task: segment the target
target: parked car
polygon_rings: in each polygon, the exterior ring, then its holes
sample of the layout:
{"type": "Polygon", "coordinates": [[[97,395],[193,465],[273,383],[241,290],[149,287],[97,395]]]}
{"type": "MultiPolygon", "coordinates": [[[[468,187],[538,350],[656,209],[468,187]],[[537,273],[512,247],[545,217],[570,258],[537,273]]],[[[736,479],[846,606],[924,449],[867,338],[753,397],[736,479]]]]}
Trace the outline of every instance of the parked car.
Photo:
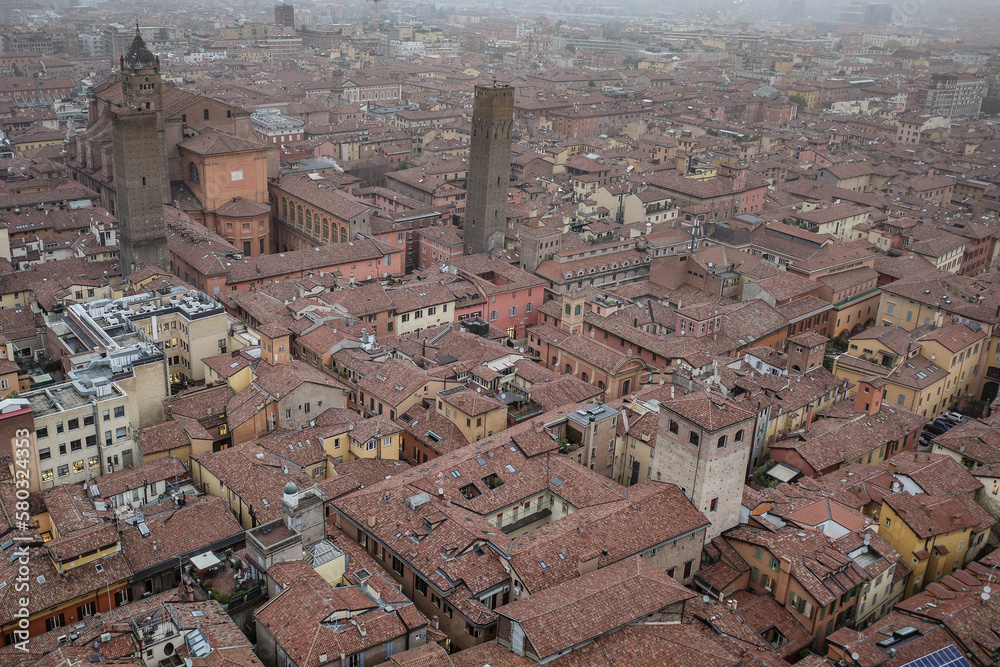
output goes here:
{"type": "Polygon", "coordinates": [[[935,437],[944,433],[948,430],[935,424],[931,423],[923,427],[923,433],[927,434],[931,434],[931,437],[935,437]]]}
{"type": "Polygon", "coordinates": [[[946,431],[951,429],[954,425],[945,420],[941,418],[938,418],[934,420],[933,424],[941,427],[946,431]]]}
{"type": "Polygon", "coordinates": [[[966,418],[962,414],[955,411],[948,411],[941,416],[957,424],[962,422],[966,418]]]}

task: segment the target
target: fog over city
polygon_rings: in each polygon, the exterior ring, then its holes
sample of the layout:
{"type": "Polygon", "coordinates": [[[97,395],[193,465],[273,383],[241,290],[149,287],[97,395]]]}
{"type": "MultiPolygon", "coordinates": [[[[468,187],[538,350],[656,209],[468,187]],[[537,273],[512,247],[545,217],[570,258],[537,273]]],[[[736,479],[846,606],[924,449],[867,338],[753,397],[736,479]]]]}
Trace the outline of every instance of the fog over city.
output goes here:
{"type": "Polygon", "coordinates": [[[1000,0],[443,0],[161,0],[0,0],[0,667],[996,667],[1000,653],[1000,0]]]}

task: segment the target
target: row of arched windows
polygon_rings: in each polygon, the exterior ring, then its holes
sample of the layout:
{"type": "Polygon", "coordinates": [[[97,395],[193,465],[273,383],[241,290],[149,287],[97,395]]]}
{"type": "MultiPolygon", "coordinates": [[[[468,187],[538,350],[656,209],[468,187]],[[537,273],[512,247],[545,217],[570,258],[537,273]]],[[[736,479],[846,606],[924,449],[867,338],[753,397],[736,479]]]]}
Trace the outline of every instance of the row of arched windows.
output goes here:
{"type": "Polygon", "coordinates": [[[288,201],[285,197],[281,197],[281,219],[286,222],[295,225],[309,234],[328,242],[338,242],[338,229],[339,231],[339,243],[346,243],[348,239],[348,232],[346,226],[331,225],[328,217],[321,217],[317,211],[314,216],[312,209],[303,209],[302,204],[296,205],[293,201],[290,206],[288,201]]]}

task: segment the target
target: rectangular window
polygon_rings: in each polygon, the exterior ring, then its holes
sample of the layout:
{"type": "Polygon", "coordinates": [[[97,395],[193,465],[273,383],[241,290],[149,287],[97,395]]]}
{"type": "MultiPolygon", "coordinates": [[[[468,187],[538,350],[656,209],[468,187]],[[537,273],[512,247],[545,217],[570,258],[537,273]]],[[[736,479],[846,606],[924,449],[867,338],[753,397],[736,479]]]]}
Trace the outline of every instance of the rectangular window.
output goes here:
{"type": "Polygon", "coordinates": [[[423,579],[419,577],[415,577],[415,587],[416,591],[422,595],[427,596],[427,582],[423,579]]]}
{"type": "Polygon", "coordinates": [[[36,439],[48,437],[48,431],[47,426],[42,426],[35,429],[37,430],[35,432],[36,439]]]}
{"type": "Polygon", "coordinates": [[[69,430],[74,430],[79,429],[79,418],[75,418],[68,420],[67,425],[69,430]]]}
{"type": "Polygon", "coordinates": [[[117,440],[123,439],[127,437],[127,427],[120,427],[116,429],[115,437],[117,440]]]}
{"type": "Polygon", "coordinates": [[[489,312],[489,321],[496,321],[498,318],[498,311],[493,310],[489,312]]]}

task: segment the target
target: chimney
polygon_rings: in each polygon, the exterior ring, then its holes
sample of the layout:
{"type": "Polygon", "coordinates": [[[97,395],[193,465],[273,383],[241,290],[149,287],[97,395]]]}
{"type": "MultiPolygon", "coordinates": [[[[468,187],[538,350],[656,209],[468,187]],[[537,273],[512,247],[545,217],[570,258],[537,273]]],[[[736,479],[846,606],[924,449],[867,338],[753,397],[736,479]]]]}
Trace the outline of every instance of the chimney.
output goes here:
{"type": "Polygon", "coordinates": [[[578,560],[577,566],[578,572],[581,576],[597,570],[599,563],[599,552],[592,552],[587,554],[582,555],[578,560]]]}
{"type": "Polygon", "coordinates": [[[815,406],[811,403],[808,408],[806,417],[804,427],[805,432],[808,433],[810,429],[813,419],[815,406]]]}

